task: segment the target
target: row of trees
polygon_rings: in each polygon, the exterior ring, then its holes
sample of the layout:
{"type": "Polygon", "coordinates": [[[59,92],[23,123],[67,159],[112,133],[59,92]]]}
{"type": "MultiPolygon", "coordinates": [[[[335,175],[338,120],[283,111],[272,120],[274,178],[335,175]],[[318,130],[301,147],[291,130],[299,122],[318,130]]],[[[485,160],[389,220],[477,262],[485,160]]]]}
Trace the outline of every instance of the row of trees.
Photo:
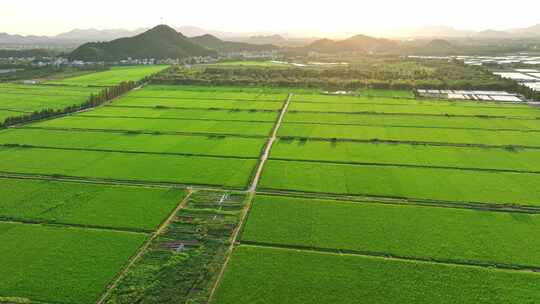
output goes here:
{"type": "Polygon", "coordinates": [[[73,105],[62,109],[44,109],[27,114],[18,116],[8,117],[0,126],[3,127],[34,121],[75,112],[95,107],[110,101],[126,93],[137,86],[139,83],[131,82],[124,82],[118,85],[104,89],[97,94],[91,94],[86,102],[77,105],[73,105]]]}
{"type": "Polygon", "coordinates": [[[515,92],[521,94],[530,99],[540,100],[540,94],[511,80],[503,79],[493,74],[483,67],[469,66],[459,62],[443,60],[422,61],[418,60],[398,58],[369,58],[346,67],[316,68],[306,68],[282,67],[278,68],[260,67],[242,67],[238,66],[226,67],[213,66],[187,69],[180,67],[175,67],[157,76],[153,81],[154,83],[169,84],[210,85],[256,85],[269,86],[312,87],[336,90],[352,90],[366,87],[384,89],[451,89],[474,90],[502,90],[515,92]]]}

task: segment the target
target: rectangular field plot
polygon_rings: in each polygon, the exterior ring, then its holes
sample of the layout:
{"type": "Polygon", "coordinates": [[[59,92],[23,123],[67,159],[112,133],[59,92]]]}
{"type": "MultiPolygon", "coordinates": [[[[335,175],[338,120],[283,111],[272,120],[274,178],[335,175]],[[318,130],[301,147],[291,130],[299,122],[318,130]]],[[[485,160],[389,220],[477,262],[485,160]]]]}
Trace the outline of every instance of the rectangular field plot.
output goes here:
{"type": "Polygon", "coordinates": [[[401,98],[397,98],[390,96],[371,96],[367,95],[353,96],[313,94],[294,94],[292,101],[296,103],[323,103],[339,105],[346,104],[369,105],[385,105],[392,106],[417,107],[422,108],[423,106],[428,107],[434,106],[439,108],[450,107],[461,107],[481,109],[486,108],[522,109],[530,109],[530,107],[524,104],[497,102],[483,102],[461,101],[454,101],[431,99],[416,99],[413,97],[401,98]]]}
{"type": "Polygon", "coordinates": [[[310,162],[282,161],[271,160],[266,165],[259,185],[259,189],[287,190],[294,191],[354,195],[375,196],[444,201],[498,204],[510,204],[540,206],[540,174],[474,171],[454,169],[413,168],[388,166],[316,163],[310,162]]]}
{"type": "Polygon", "coordinates": [[[75,228],[67,228],[39,225],[4,223],[0,223],[0,268],[0,296],[5,297],[14,297],[52,303],[73,303],[88,304],[95,303],[105,288],[147,238],[146,234],[75,228]]]}
{"type": "Polygon", "coordinates": [[[476,145],[508,146],[512,145],[519,146],[540,147],[540,132],[493,130],[461,129],[428,128],[418,127],[389,127],[367,126],[343,125],[303,124],[290,124],[286,123],[281,125],[279,130],[278,135],[282,137],[318,138],[323,139],[345,139],[367,141],[384,141],[457,144],[476,145]]]}
{"type": "Polygon", "coordinates": [[[414,93],[410,90],[394,90],[374,89],[362,89],[358,91],[362,96],[379,97],[383,97],[404,98],[413,98],[415,97],[414,93]]]}
{"type": "Polygon", "coordinates": [[[155,98],[188,99],[226,100],[240,100],[263,101],[270,101],[283,102],[287,96],[287,90],[268,88],[234,87],[224,87],[202,86],[150,85],[141,90],[133,91],[128,95],[132,97],[155,98]]]}
{"type": "Polygon", "coordinates": [[[136,108],[126,107],[104,106],[89,112],[78,114],[78,116],[92,116],[115,117],[148,118],[173,119],[198,119],[234,121],[250,121],[275,122],[278,115],[277,111],[238,110],[224,110],[194,109],[154,108],[136,108]]]}
{"type": "Polygon", "coordinates": [[[396,164],[410,166],[426,166],[460,168],[467,168],[526,171],[540,172],[540,149],[516,149],[473,147],[441,146],[402,144],[370,143],[340,141],[336,142],[313,140],[292,140],[280,139],[273,144],[270,158],[275,159],[300,160],[364,164],[396,164]]]}
{"type": "Polygon", "coordinates": [[[349,125],[393,126],[426,127],[451,128],[486,129],[527,130],[540,130],[540,120],[534,119],[489,118],[471,117],[460,117],[409,115],[384,115],[362,114],[317,113],[298,112],[288,112],[285,117],[284,122],[289,123],[311,123],[326,124],[349,125]]]}
{"type": "Polygon", "coordinates": [[[0,86],[0,124],[4,122],[6,118],[20,116],[24,114],[47,109],[56,110],[60,110],[74,105],[78,105],[86,102],[92,93],[97,93],[100,89],[92,88],[74,88],[62,86],[26,85],[6,84],[0,86]]]}
{"type": "Polygon", "coordinates": [[[29,126],[44,128],[79,129],[98,130],[129,131],[176,133],[216,134],[231,135],[260,136],[268,136],[275,123],[269,122],[252,122],[230,121],[190,120],[166,120],[160,119],[126,118],[93,117],[75,116],[68,116],[53,120],[45,121],[32,124],[29,126]]]}
{"type": "Polygon", "coordinates": [[[159,155],[113,152],[78,151],[34,148],[12,148],[0,147],[0,171],[23,174],[54,175],[73,177],[141,182],[210,185],[242,188],[246,186],[256,164],[258,160],[252,159],[185,156],[171,155],[159,155]]]}
{"type": "Polygon", "coordinates": [[[243,241],[304,248],[318,248],[332,250],[348,250],[356,252],[380,255],[390,255],[402,257],[487,264],[500,264],[540,267],[540,247],[536,233],[540,227],[540,215],[481,211],[467,209],[352,202],[258,195],[253,204],[242,237],[243,241]]]}
{"type": "Polygon", "coordinates": [[[514,107],[498,107],[480,106],[476,107],[468,106],[461,106],[456,104],[450,105],[432,105],[428,106],[422,105],[399,105],[355,104],[350,104],[310,103],[292,102],[289,109],[292,111],[348,113],[377,113],[400,114],[447,115],[474,116],[520,117],[531,118],[540,117],[540,110],[530,107],[525,106],[516,108],[514,107]]]}
{"type": "Polygon", "coordinates": [[[258,158],[266,142],[266,138],[252,138],[209,136],[169,135],[161,134],[157,135],[151,134],[135,134],[119,132],[88,131],[32,129],[14,129],[0,130],[0,145],[21,145],[41,147],[72,149],[82,149],[152,153],[184,154],[195,155],[258,158]]]}
{"type": "Polygon", "coordinates": [[[114,106],[144,107],[148,107],[188,109],[223,109],[230,110],[228,109],[249,110],[271,110],[276,111],[281,109],[283,105],[283,102],[262,101],[238,100],[200,99],[178,99],[156,98],[139,98],[127,96],[114,102],[114,106]]]}
{"type": "Polygon", "coordinates": [[[135,82],[141,80],[146,77],[164,70],[168,66],[160,65],[153,66],[137,66],[113,67],[109,70],[87,74],[80,76],[71,77],[59,80],[50,81],[49,83],[57,84],[83,86],[113,86],[121,83],[122,82],[134,81],[135,82]]]}
{"type": "Polygon", "coordinates": [[[0,218],[27,221],[80,225],[98,227],[153,231],[169,215],[184,197],[184,192],[178,189],[148,188],[140,188],[124,186],[114,186],[20,179],[8,179],[0,178],[0,195],[2,199],[0,206],[0,218]]]}
{"type": "Polygon", "coordinates": [[[318,303],[323,304],[350,303],[451,304],[457,303],[467,304],[535,303],[540,297],[540,292],[537,287],[540,282],[540,275],[535,273],[498,270],[486,268],[407,261],[362,256],[348,255],[247,246],[240,246],[235,250],[212,304],[238,304],[259,302],[264,303],[318,303]]]}

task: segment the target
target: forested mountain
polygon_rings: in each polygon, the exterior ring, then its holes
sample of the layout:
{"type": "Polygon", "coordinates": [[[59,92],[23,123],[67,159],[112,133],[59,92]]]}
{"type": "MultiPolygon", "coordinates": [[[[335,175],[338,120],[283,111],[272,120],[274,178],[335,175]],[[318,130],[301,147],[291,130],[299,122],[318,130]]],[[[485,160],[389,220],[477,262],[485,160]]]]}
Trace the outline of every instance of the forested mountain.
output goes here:
{"type": "Polygon", "coordinates": [[[87,43],[74,50],[68,57],[73,60],[98,61],[112,61],[125,59],[129,57],[134,58],[153,58],[158,59],[175,58],[184,58],[194,56],[217,56],[217,51],[211,50],[193,42],[188,38],[166,25],[160,25],[156,27],[136,36],[128,38],[123,38],[107,42],[87,43]]]}
{"type": "Polygon", "coordinates": [[[259,45],[240,42],[236,42],[224,41],[210,34],[189,38],[191,41],[206,48],[215,50],[222,53],[234,52],[247,51],[267,51],[276,50],[279,48],[271,44],[259,45]]]}
{"type": "Polygon", "coordinates": [[[305,48],[309,51],[313,51],[323,53],[386,53],[398,51],[399,46],[396,42],[386,39],[376,38],[363,35],[357,35],[347,39],[336,41],[328,39],[322,39],[314,42],[305,48]]]}

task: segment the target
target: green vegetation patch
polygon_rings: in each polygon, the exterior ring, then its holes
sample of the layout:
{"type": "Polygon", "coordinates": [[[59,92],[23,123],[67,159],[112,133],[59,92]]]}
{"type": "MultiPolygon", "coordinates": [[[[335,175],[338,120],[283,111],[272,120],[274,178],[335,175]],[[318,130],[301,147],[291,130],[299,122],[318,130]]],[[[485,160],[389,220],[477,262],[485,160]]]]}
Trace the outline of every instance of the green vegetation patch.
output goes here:
{"type": "Polygon", "coordinates": [[[147,238],[147,234],[86,229],[10,223],[0,223],[0,268],[0,296],[26,298],[38,301],[58,303],[77,303],[86,304],[95,303],[105,288],[147,238]]]}
{"type": "Polygon", "coordinates": [[[234,253],[215,297],[214,304],[270,303],[361,303],[377,303],[430,304],[434,303],[447,304],[459,303],[470,304],[533,303],[540,297],[540,292],[537,287],[540,282],[540,275],[535,273],[498,270],[483,268],[398,260],[361,256],[345,255],[245,246],[240,246],[234,253]]]}
{"type": "Polygon", "coordinates": [[[479,211],[465,209],[402,205],[395,205],[311,199],[276,196],[257,196],[252,206],[242,239],[247,241],[271,244],[340,250],[345,250],[384,255],[388,254],[403,257],[489,264],[493,263],[536,267],[540,266],[540,247],[536,241],[536,232],[540,226],[540,215],[479,211]]]}
{"type": "Polygon", "coordinates": [[[81,225],[140,230],[154,230],[170,213],[177,206],[184,195],[184,191],[177,189],[141,188],[122,186],[114,186],[33,180],[5,179],[0,177],[0,196],[4,198],[0,204],[0,217],[10,219],[41,222],[81,225]]]}
{"type": "Polygon", "coordinates": [[[266,141],[266,138],[248,138],[217,136],[201,136],[153,134],[121,132],[116,132],[61,130],[33,129],[7,129],[0,132],[0,144],[7,145],[29,145],[41,147],[46,147],[70,149],[90,149],[132,152],[165,153],[171,153],[212,156],[229,156],[249,158],[258,158],[266,141]]]}
{"type": "Polygon", "coordinates": [[[439,146],[400,144],[372,143],[338,141],[302,140],[294,140],[280,139],[272,146],[271,158],[278,159],[303,160],[363,164],[390,164],[466,168],[531,171],[540,172],[540,150],[536,149],[491,148],[473,147],[439,146]]]}
{"type": "Polygon", "coordinates": [[[195,119],[218,120],[247,121],[252,121],[275,122],[278,115],[278,111],[239,110],[220,110],[198,109],[155,108],[133,108],[127,107],[105,106],[94,110],[90,112],[78,114],[78,116],[90,116],[146,118],[175,119],[195,119]]]}
{"type": "Polygon", "coordinates": [[[31,124],[32,127],[55,128],[82,129],[99,130],[112,130],[129,131],[183,133],[223,134],[232,135],[267,136],[274,126],[274,122],[253,122],[231,121],[191,120],[174,120],[130,118],[92,117],[78,116],[69,116],[51,120],[31,124]]]}
{"type": "Polygon", "coordinates": [[[197,98],[187,99],[159,98],[152,97],[146,98],[139,98],[128,96],[122,98],[114,103],[115,106],[146,107],[192,109],[205,109],[248,110],[267,110],[276,111],[281,109],[284,102],[264,101],[240,100],[201,99],[195,99],[197,98]]]}
{"type": "Polygon", "coordinates": [[[427,106],[420,104],[403,105],[387,104],[372,104],[350,103],[315,103],[293,102],[290,107],[290,111],[298,111],[340,113],[376,113],[401,114],[447,115],[480,116],[520,117],[531,118],[540,117],[540,110],[528,106],[514,107],[502,106],[492,107],[480,105],[476,107],[468,106],[462,106],[457,103],[433,105],[427,106]]]}
{"type": "Polygon", "coordinates": [[[29,85],[8,84],[0,84],[0,125],[9,117],[15,117],[37,111],[46,110],[62,110],[68,107],[81,104],[87,101],[92,93],[99,93],[99,89],[93,88],[74,88],[63,86],[29,85]]]}
{"type": "Polygon", "coordinates": [[[186,99],[198,99],[215,100],[213,99],[232,100],[261,101],[271,101],[282,102],[287,98],[288,90],[279,88],[251,87],[246,87],[236,86],[232,87],[224,86],[194,86],[154,85],[150,85],[141,90],[133,91],[129,94],[130,97],[151,98],[186,99]]]}
{"type": "Polygon", "coordinates": [[[209,293],[222,266],[229,243],[229,239],[237,226],[244,203],[244,195],[221,192],[199,191],[190,196],[187,201],[187,207],[177,213],[175,219],[162,234],[158,236],[112,292],[106,303],[115,304],[121,304],[144,303],[148,304],[179,303],[207,304],[209,293]]]}
{"type": "Polygon", "coordinates": [[[256,164],[257,159],[240,159],[230,158],[143,154],[112,152],[78,151],[34,148],[4,147],[0,149],[0,171],[14,173],[48,175],[58,175],[62,176],[140,182],[173,183],[210,185],[242,188],[246,186],[256,164]]]}
{"type": "Polygon", "coordinates": [[[316,138],[337,139],[347,139],[369,141],[375,141],[379,140],[390,141],[425,142],[462,144],[468,144],[473,145],[478,144],[504,146],[516,145],[521,146],[540,147],[540,132],[534,132],[495,130],[463,129],[428,128],[418,127],[391,127],[344,125],[306,124],[290,124],[286,123],[280,126],[278,135],[284,137],[316,138]]]}
{"type": "Polygon", "coordinates": [[[87,74],[80,76],[71,77],[59,80],[54,80],[48,83],[55,84],[85,86],[112,86],[117,85],[123,82],[133,81],[134,82],[142,80],[146,77],[164,70],[168,66],[162,65],[157,65],[153,66],[135,66],[113,67],[109,70],[87,74]]]}
{"type": "Polygon", "coordinates": [[[306,162],[270,160],[265,167],[259,187],[263,189],[290,190],[294,191],[392,197],[461,202],[471,202],[497,204],[540,205],[540,174],[474,171],[455,169],[410,168],[395,166],[359,165],[339,164],[329,164],[306,162]]]}
{"type": "Polygon", "coordinates": [[[285,122],[290,123],[312,123],[327,124],[350,125],[394,126],[427,127],[450,128],[490,129],[538,130],[540,130],[540,120],[534,119],[489,118],[475,117],[432,116],[412,115],[389,115],[355,114],[293,112],[289,111],[285,117],[285,122]]]}

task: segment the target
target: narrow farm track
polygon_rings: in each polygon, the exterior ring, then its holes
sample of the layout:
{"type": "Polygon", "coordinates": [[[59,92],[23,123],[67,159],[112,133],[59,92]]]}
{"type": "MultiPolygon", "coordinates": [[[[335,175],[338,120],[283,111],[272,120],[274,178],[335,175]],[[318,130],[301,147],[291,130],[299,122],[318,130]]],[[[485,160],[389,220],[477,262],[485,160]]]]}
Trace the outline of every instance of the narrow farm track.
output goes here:
{"type": "Polygon", "coordinates": [[[264,166],[269,157],[273,144],[277,138],[277,134],[280,127],[286,114],[293,95],[294,94],[289,94],[283,106],[279,116],[276,122],[271,135],[269,138],[261,157],[256,171],[254,175],[250,186],[247,191],[248,193],[247,203],[242,213],[240,221],[231,238],[231,243],[227,251],[225,260],[211,290],[210,291],[208,299],[208,303],[211,303],[222,279],[233,252],[250,210],[252,202],[256,192],[264,166]]]}
{"type": "Polygon", "coordinates": [[[107,299],[111,293],[121,281],[127,274],[130,268],[141,258],[152,243],[155,239],[165,231],[167,227],[175,218],[178,212],[186,206],[189,199],[193,193],[192,189],[188,189],[188,192],[182,201],[178,205],[175,209],[163,223],[159,227],[151,236],[147,241],[129,261],[116,278],[108,287],[104,293],[97,302],[97,304],[103,304],[107,299]]]}

